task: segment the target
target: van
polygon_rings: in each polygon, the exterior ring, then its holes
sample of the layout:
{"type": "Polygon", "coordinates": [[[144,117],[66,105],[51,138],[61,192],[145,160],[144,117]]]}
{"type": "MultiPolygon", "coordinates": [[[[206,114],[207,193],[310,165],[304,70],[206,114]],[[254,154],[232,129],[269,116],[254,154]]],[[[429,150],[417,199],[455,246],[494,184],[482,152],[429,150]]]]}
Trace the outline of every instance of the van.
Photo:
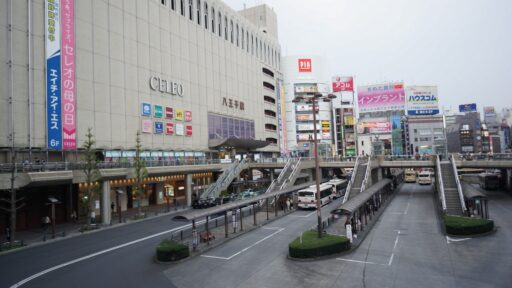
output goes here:
{"type": "Polygon", "coordinates": [[[431,185],[432,183],[431,175],[429,171],[423,171],[419,173],[418,178],[418,183],[421,185],[425,184],[426,185],[431,185]]]}

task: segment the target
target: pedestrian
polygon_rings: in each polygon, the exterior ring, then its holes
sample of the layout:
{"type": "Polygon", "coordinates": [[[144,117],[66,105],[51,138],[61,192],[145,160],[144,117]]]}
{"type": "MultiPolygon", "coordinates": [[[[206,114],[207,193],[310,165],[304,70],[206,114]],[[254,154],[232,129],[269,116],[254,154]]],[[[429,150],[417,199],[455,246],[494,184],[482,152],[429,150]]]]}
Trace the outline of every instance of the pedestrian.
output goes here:
{"type": "Polygon", "coordinates": [[[10,228],[8,227],[6,227],[6,238],[7,242],[11,242],[11,237],[10,228]]]}
{"type": "Polygon", "coordinates": [[[287,211],[290,211],[290,207],[291,203],[289,198],[288,197],[286,201],[287,211]]]}
{"type": "Polygon", "coordinates": [[[46,232],[51,222],[50,217],[48,216],[44,216],[42,220],[43,225],[43,229],[45,233],[46,232]]]}
{"type": "Polygon", "coordinates": [[[77,214],[75,210],[73,210],[70,216],[73,223],[76,223],[77,221],[77,214]]]}
{"type": "Polygon", "coordinates": [[[95,222],[96,218],[95,220],[96,217],[94,209],[92,212],[91,210],[90,217],[91,219],[90,220],[91,224],[95,224],[95,222]]]}
{"type": "Polygon", "coordinates": [[[112,200],[110,207],[111,207],[111,212],[114,213],[115,204],[112,200]]]}
{"type": "Polygon", "coordinates": [[[292,209],[296,208],[293,206],[293,200],[291,197],[289,200],[291,209],[292,209]]]}

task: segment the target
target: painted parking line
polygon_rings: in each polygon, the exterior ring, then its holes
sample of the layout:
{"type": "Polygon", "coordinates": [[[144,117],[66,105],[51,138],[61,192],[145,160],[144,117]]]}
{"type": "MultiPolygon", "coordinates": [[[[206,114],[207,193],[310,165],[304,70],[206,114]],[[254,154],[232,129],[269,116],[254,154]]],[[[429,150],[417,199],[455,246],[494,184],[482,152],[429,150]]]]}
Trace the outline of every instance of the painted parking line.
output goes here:
{"type": "Polygon", "coordinates": [[[365,264],[377,265],[386,266],[391,266],[393,262],[394,258],[394,253],[398,244],[399,238],[401,234],[400,230],[396,230],[397,232],[392,252],[390,257],[388,261],[388,263],[377,263],[375,262],[358,260],[341,258],[336,258],[336,260],[348,262],[358,263],[365,264]]]}
{"type": "Polygon", "coordinates": [[[285,230],[285,228],[273,227],[268,227],[264,229],[272,230],[276,230],[275,232],[257,241],[249,246],[244,248],[228,257],[224,257],[211,255],[203,255],[205,254],[200,255],[201,257],[217,259],[225,260],[229,260],[237,256],[253,247],[270,238],[274,236],[284,230],[285,230]]]}

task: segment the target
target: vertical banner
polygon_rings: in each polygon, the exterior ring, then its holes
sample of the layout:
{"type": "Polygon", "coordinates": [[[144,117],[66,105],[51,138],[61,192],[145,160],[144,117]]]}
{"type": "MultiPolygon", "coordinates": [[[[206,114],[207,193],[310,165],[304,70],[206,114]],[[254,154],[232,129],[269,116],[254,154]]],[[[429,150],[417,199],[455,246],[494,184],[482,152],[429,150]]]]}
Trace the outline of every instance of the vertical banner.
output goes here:
{"type": "Polygon", "coordinates": [[[60,15],[60,0],[45,0],[45,35],[46,78],[47,134],[47,145],[49,149],[62,150],[62,125],[61,102],[61,69],[60,40],[61,36],[60,15]]]}
{"type": "Polygon", "coordinates": [[[61,51],[62,61],[61,65],[62,69],[62,118],[63,116],[62,126],[63,148],[66,149],[77,149],[76,136],[76,105],[75,82],[75,34],[74,11],[74,0],[61,0],[60,12],[61,20],[61,28],[62,36],[61,41],[62,53],[61,51]]]}

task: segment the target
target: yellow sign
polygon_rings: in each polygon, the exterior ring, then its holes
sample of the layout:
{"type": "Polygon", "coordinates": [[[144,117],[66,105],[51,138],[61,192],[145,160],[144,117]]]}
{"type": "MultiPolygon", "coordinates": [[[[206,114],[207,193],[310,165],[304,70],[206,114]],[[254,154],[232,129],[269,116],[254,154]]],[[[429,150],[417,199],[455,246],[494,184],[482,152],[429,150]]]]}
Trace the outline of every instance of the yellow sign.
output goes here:
{"type": "Polygon", "coordinates": [[[177,108],[176,110],[176,114],[175,119],[181,121],[185,120],[184,119],[184,110],[180,108],[177,108]]]}

